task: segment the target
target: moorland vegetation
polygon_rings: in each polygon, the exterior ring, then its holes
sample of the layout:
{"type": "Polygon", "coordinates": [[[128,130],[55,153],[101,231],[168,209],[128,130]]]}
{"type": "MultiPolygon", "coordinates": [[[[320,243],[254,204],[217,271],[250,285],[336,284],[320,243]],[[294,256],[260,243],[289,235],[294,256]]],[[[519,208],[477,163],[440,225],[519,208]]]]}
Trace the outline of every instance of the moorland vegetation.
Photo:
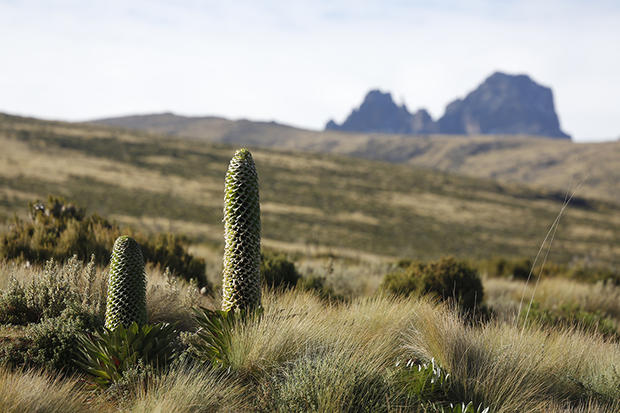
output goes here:
{"type": "MultiPolygon", "coordinates": [[[[373,292],[345,288],[331,277],[339,268],[300,269],[287,256],[261,250],[258,186],[249,152],[240,151],[234,156],[226,179],[224,276],[214,290],[199,291],[201,278],[191,275],[189,266],[172,269],[168,262],[149,252],[152,233],[141,243],[124,234],[111,241],[122,230],[102,218],[87,218],[82,210],[55,198],[31,205],[30,221],[16,220],[3,239],[4,260],[0,268],[0,410],[8,412],[36,411],[57,412],[164,412],[261,411],[364,412],[616,412],[620,407],[620,290],[616,275],[564,268],[563,277],[538,271],[528,283],[534,264],[508,260],[472,261],[451,257],[428,261],[403,260],[391,266],[373,292]],[[109,262],[86,251],[67,257],[85,238],[92,250],[111,258],[109,262]],[[101,238],[87,234],[92,227],[104,234],[101,238]],[[524,278],[523,266],[531,267],[524,278]]],[[[175,237],[173,242],[190,261],[194,258],[175,237]]]]}

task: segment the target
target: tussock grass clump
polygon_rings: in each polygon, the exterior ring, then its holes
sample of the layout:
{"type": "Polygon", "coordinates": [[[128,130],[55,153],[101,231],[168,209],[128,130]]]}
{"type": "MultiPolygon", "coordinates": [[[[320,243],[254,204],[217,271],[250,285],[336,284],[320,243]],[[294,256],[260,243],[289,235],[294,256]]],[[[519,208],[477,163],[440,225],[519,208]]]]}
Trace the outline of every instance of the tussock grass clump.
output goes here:
{"type": "Polygon", "coordinates": [[[165,322],[173,324],[181,331],[188,331],[194,327],[194,323],[192,319],[192,309],[198,306],[214,307],[214,299],[210,296],[204,296],[199,293],[198,284],[193,282],[186,282],[174,276],[167,269],[162,272],[155,268],[147,270],[149,274],[147,286],[147,311],[149,323],[156,323],[165,322]]]}
{"type": "Polygon", "coordinates": [[[51,413],[62,413],[73,412],[77,413],[94,411],[86,406],[87,395],[75,381],[59,379],[44,373],[33,371],[12,371],[0,365],[0,412],[7,413],[40,412],[51,413]]]}
{"type": "Polygon", "coordinates": [[[464,400],[470,400],[490,406],[492,411],[503,412],[526,411],[544,411],[554,403],[569,403],[577,406],[593,399],[603,403],[611,403],[619,398],[620,376],[617,372],[620,367],[620,348],[614,343],[606,341],[599,336],[572,329],[543,329],[535,327],[523,329],[507,323],[490,323],[479,326],[468,326],[462,323],[458,316],[445,309],[438,308],[434,311],[424,311],[417,314],[417,320],[407,336],[407,349],[415,356],[427,359],[434,358],[452,375],[455,384],[453,389],[464,400]]]}
{"type": "Polygon", "coordinates": [[[620,286],[610,283],[601,282],[595,283],[578,282],[562,278],[542,278],[534,291],[534,284],[525,284],[521,282],[502,279],[492,278],[485,280],[485,289],[488,305],[494,308],[498,314],[507,320],[516,318],[522,297],[526,298],[525,304],[529,304],[529,300],[533,298],[534,302],[538,303],[540,309],[554,311],[567,307],[581,311],[596,314],[613,319],[616,323],[620,322],[620,286]]]}
{"type": "Polygon", "coordinates": [[[335,346],[368,346],[365,357],[374,352],[375,345],[388,336],[392,337],[388,344],[379,346],[383,355],[380,359],[391,358],[395,360],[400,351],[399,334],[405,331],[412,318],[413,310],[426,303],[393,298],[363,298],[339,305],[326,303],[313,294],[305,292],[297,292],[293,290],[280,295],[265,294],[263,315],[255,322],[244,324],[233,330],[231,338],[231,365],[235,368],[257,373],[264,374],[283,363],[297,359],[306,354],[308,349],[335,346]]]}
{"type": "Polygon", "coordinates": [[[376,412],[387,411],[387,406],[402,403],[399,392],[391,386],[385,371],[385,363],[373,361],[371,357],[360,358],[357,350],[368,351],[369,347],[363,346],[361,350],[351,347],[308,349],[306,354],[287,364],[274,374],[265,390],[269,398],[265,401],[265,411],[288,412],[296,411],[339,412],[376,412]]]}
{"type": "Polygon", "coordinates": [[[135,400],[127,407],[126,411],[132,413],[165,413],[169,412],[186,413],[234,412],[251,411],[251,389],[241,381],[225,371],[215,371],[203,368],[182,366],[171,370],[164,374],[157,377],[145,386],[141,385],[137,386],[135,400]]]}

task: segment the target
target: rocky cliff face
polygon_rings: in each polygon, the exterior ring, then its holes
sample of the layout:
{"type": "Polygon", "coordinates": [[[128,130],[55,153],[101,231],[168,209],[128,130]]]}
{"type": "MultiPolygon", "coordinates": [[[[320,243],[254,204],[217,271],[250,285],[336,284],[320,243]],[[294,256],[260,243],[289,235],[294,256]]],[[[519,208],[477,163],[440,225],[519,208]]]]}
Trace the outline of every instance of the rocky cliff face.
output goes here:
{"type": "Polygon", "coordinates": [[[476,89],[470,93],[463,99],[458,99],[450,103],[447,107],[444,116],[438,120],[440,133],[451,134],[522,134],[544,136],[555,138],[570,138],[560,128],[559,121],[555,110],[552,89],[539,85],[526,75],[512,75],[496,72],[489,77],[476,89]]]}
{"type": "Polygon", "coordinates": [[[371,90],[366,96],[359,108],[353,110],[344,122],[340,126],[331,119],[326,126],[326,130],[339,130],[343,131],[377,133],[410,134],[430,133],[435,131],[436,125],[426,110],[422,109],[414,114],[410,113],[405,105],[398,106],[394,101],[390,93],[385,93],[378,90],[371,90]]]}
{"type": "Polygon", "coordinates": [[[554,104],[553,95],[550,88],[539,85],[526,75],[513,75],[497,72],[486,79],[482,84],[463,99],[458,99],[452,102],[446,107],[445,113],[436,123],[424,108],[411,115],[404,104],[399,106],[394,102],[390,93],[384,93],[378,90],[371,90],[366,96],[361,106],[353,111],[340,126],[331,119],[325,129],[373,133],[418,134],[434,133],[467,135],[478,134],[519,134],[543,136],[554,138],[570,138],[560,127],[554,104]]]}

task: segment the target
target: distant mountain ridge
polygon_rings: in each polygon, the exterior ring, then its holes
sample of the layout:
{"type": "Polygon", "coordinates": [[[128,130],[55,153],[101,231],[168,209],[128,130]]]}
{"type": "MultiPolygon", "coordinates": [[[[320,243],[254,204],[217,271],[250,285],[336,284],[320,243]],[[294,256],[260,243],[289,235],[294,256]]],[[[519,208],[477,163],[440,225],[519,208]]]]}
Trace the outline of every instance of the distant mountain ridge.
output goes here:
{"type": "Polygon", "coordinates": [[[390,93],[375,90],[369,91],[359,108],[353,110],[344,122],[340,125],[331,119],[326,125],[325,129],[352,132],[375,133],[422,134],[434,133],[464,135],[497,134],[521,134],[570,140],[570,136],[561,130],[554,103],[552,90],[535,82],[527,75],[512,75],[496,71],[463,99],[456,99],[447,105],[444,115],[435,122],[425,109],[421,109],[414,113],[410,113],[405,105],[396,105],[390,93]]]}

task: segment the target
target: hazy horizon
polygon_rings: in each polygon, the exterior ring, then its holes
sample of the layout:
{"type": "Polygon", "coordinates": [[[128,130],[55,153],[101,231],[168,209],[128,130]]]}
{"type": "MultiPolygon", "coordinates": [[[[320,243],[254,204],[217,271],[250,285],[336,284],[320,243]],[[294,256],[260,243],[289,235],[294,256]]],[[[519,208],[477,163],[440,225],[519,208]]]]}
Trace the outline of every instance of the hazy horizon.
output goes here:
{"type": "Polygon", "coordinates": [[[449,102],[470,92],[494,71],[527,74],[538,83],[553,88],[556,109],[562,129],[579,141],[615,140],[620,136],[615,99],[620,93],[620,51],[620,6],[609,0],[584,3],[576,1],[552,2],[512,1],[498,5],[492,1],[454,2],[348,2],[237,2],[233,4],[208,1],[182,1],[168,4],[164,1],[102,2],[0,0],[0,52],[4,58],[0,76],[0,111],[49,119],[80,121],[123,115],[169,112],[190,116],[216,116],[276,122],[303,128],[321,129],[329,118],[341,121],[360,103],[368,90],[376,88],[391,92],[397,103],[405,103],[411,111],[425,107],[436,120],[449,102]]]}

